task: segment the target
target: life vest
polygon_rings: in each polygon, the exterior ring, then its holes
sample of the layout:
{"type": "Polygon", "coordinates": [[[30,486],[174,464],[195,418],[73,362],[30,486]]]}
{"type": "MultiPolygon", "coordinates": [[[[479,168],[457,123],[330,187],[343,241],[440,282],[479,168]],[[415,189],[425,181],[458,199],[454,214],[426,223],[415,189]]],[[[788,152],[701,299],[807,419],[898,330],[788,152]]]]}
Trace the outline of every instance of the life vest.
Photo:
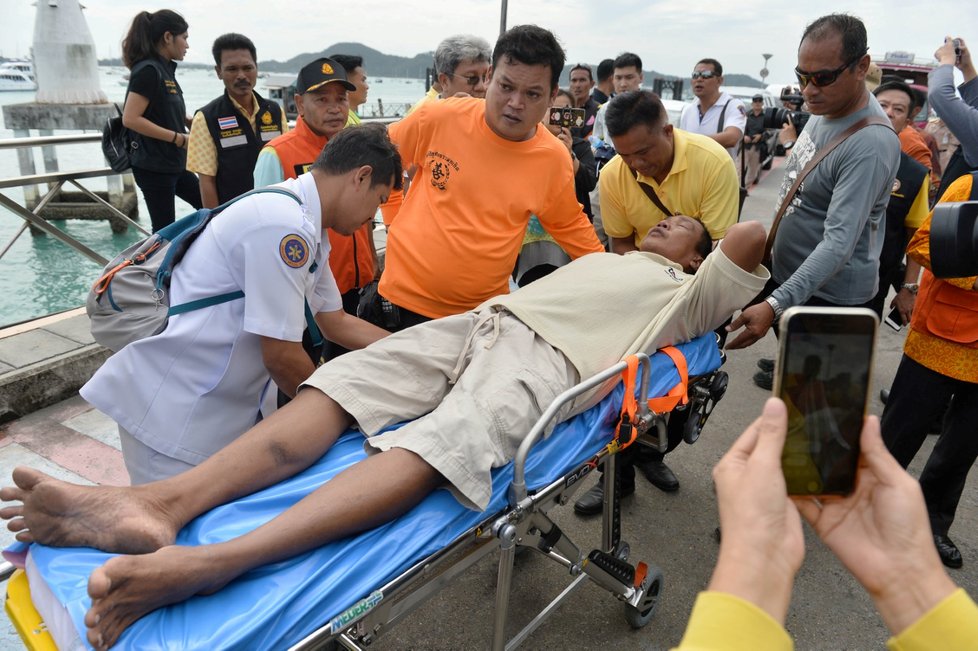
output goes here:
{"type": "MultiPolygon", "coordinates": [[[[327,228],[327,233],[330,244],[329,265],[341,295],[353,289],[361,288],[373,280],[375,271],[371,243],[373,224],[369,221],[352,236],[343,235],[327,228]]],[[[267,146],[274,148],[279,158],[286,179],[293,178],[308,171],[326,144],[328,138],[314,134],[299,116],[295,128],[269,142],[267,146]]]]}
{"type": "MultiPolygon", "coordinates": [[[[185,128],[186,109],[181,89],[175,78],[176,63],[153,56],[139,62],[131,68],[130,79],[149,66],[155,70],[158,84],[158,93],[153,97],[148,97],[149,104],[142,115],[149,121],[168,130],[186,135],[185,128]]],[[[177,147],[174,143],[146,136],[130,129],[128,133],[129,145],[129,156],[132,167],[168,174],[180,174],[186,169],[186,149],[177,147]]],[[[126,102],[130,92],[127,87],[126,102]]]]}
{"type": "Polygon", "coordinates": [[[268,100],[253,92],[253,97],[258,106],[255,129],[253,129],[247,116],[241,113],[226,92],[200,109],[216,148],[218,165],[215,179],[218,196],[218,203],[222,204],[254,188],[253,173],[258,154],[265,144],[282,134],[281,123],[281,107],[276,103],[268,100]]]}

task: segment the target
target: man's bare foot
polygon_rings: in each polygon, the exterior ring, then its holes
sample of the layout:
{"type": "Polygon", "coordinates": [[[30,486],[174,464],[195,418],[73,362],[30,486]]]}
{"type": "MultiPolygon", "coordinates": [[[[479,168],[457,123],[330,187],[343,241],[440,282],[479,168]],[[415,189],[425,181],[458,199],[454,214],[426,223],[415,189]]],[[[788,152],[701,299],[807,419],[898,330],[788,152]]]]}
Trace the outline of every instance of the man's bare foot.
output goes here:
{"type": "Polygon", "coordinates": [[[113,645],[127,628],[144,616],[161,607],[180,602],[197,594],[207,594],[217,591],[238,574],[215,550],[214,544],[198,547],[166,546],[151,554],[114,557],[92,573],[88,585],[88,592],[93,602],[84,619],[89,643],[97,649],[107,649],[113,645]]]}
{"type": "Polygon", "coordinates": [[[12,475],[15,485],[0,489],[0,498],[4,501],[22,501],[22,505],[10,506],[0,509],[0,518],[8,520],[7,529],[18,532],[16,538],[23,542],[36,542],[57,547],[93,547],[107,552],[124,553],[147,553],[174,542],[180,524],[172,521],[161,504],[154,500],[143,487],[126,488],[110,487],[85,487],[58,480],[32,468],[16,467],[12,475]]]}

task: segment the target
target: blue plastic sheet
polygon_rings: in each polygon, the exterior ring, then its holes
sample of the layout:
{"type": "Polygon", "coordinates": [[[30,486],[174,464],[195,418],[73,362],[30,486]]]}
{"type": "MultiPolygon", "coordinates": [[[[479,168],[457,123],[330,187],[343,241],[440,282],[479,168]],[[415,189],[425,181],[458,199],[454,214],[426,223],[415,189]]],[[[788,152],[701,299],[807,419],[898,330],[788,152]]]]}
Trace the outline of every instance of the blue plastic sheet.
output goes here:
{"type": "MultiPolygon", "coordinates": [[[[446,489],[438,490],[405,515],[381,527],[330,544],[288,560],[254,569],[213,595],[194,597],[184,602],[151,613],[134,624],[121,637],[116,648],[142,650],[200,648],[271,649],[294,644],[424,558],[440,550],[469,529],[506,507],[506,493],[514,472],[511,464],[493,471],[493,496],[486,514],[466,509],[446,489]]],[[[289,480],[210,511],[191,522],[178,536],[177,545],[195,545],[220,542],[243,534],[267,522],[364,456],[362,435],[352,431],[345,434],[315,465],[289,480]]],[[[551,436],[536,445],[527,462],[527,485],[533,490],[547,485],[597,453],[608,442],[621,405],[621,384],[599,404],[556,428],[551,436]]],[[[84,614],[91,604],[86,591],[89,574],[112,555],[83,548],[64,549],[33,545],[30,551],[38,569],[58,600],[68,609],[80,637],[85,640],[84,614]]],[[[713,333],[679,347],[686,356],[691,375],[708,373],[721,365],[713,333]]],[[[678,382],[678,374],[666,355],[654,355],[650,396],[663,394],[678,382]]]]}

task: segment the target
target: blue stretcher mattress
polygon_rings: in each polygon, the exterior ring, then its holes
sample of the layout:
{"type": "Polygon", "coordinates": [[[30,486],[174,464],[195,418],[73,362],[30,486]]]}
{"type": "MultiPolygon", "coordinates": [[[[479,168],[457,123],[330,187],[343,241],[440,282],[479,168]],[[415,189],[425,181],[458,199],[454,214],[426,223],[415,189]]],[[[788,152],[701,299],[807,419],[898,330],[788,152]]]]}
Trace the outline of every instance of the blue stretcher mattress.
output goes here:
{"type": "MultiPolygon", "coordinates": [[[[294,644],[424,558],[440,550],[492,514],[504,511],[514,468],[510,464],[493,471],[493,496],[486,514],[464,508],[446,489],[438,490],[405,515],[385,525],[276,564],[260,567],[242,576],[214,595],[198,596],[147,615],[127,630],[114,649],[226,648],[255,649],[282,648],[294,644]]],[[[362,434],[350,430],[314,465],[291,479],[208,512],[191,522],[178,536],[178,545],[217,543],[243,534],[266,522],[320,486],[343,469],[365,457],[362,434]]],[[[546,486],[597,453],[608,442],[621,404],[622,384],[595,407],[558,426],[550,437],[538,443],[529,457],[526,470],[528,487],[533,490],[546,486]]],[[[89,574],[112,555],[86,548],[54,548],[33,544],[29,552],[40,575],[70,616],[83,643],[85,639],[84,615],[90,604],[86,589],[89,574]]],[[[706,374],[720,366],[720,356],[712,333],[679,347],[686,356],[690,375],[706,374]]],[[[662,395],[678,382],[678,375],[669,358],[660,353],[654,356],[650,395],[662,395]]]]}

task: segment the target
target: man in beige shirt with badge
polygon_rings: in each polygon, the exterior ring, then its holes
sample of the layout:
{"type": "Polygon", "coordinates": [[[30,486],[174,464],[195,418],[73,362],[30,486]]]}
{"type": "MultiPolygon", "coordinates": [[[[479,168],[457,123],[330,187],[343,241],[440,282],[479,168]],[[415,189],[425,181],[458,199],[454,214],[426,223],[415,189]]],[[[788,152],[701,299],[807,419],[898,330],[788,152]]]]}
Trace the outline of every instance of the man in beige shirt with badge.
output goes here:
{"type": "Polygon", "coordinates": [[[288,130],[286,117],[279,104],[261,97],[254,90],[257,78],[256,49],[251,40],[241,34],[229,33],[216,38],[212,49],[216,64],[215,71],[225,86],[225,93],[198,110],[193,118],[188,147],[187,169],[198,174],[203,207],[212,208],[228,201],[253,188],[253,171],[258,154],[264,145],[288,130]]]}

